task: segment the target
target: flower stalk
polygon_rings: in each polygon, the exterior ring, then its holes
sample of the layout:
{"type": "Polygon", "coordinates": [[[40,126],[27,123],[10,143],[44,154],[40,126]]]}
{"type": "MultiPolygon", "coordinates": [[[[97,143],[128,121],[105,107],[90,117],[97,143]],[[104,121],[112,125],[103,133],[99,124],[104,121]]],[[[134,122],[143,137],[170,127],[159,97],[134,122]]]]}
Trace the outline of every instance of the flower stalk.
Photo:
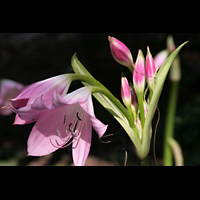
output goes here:
{"type": "Polygon", "coordinates": [[[163,166],[172,166],[173,164],[173,152],[175,152],[174,155],[175,162],[179,164],[177,165],[182,165],[183,161],[182,155],[180,147],[176,141],[174,139],[174,123],[176,110],[177,104],[178,94],[179,88],[179,84],[181,77],[180,60],[178,55],[173,62],[170,71],[170,76],[169,76],[171,83],[170,93],[169,97],[168,108],[167,112],[165,128],[164,137],[164,142],[163,161],[163,166]],[[178,158],[176,155],[177,150],[175,149],[178,149],[178,158]]]}
{"type": "Polygon", "coordinates": [[[168,142],[168,139],[174,137],[174,121],[175,117],[176,109],[178,94],[179,86],[179,82],[171,82],[171,86],[169,98],[167,113],[166,120],[164,136],[164,144],[163,161],[163,166],[172,166],[173,164],[173,157],[172,150],[168,142]]]}

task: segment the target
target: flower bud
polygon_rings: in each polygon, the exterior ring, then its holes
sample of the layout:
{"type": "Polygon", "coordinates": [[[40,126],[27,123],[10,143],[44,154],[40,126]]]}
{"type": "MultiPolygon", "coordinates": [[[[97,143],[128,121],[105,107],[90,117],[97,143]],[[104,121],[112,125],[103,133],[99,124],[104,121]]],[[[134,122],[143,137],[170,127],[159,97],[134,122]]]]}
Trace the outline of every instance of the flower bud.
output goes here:
{"type": "Polygon", "coordinates": [[[121,85],[121,96],[125,106],[128,107],[131,105],[131,93],[128,81],[122,72],[121,85]]]}
{"type": "Polygon", "coordinates": [[[143,93],[145,86],[145,72],[143,54],[141,50],[139,50],[136,62],[134,67],[133,78],[133,83],[136,94],[141,93],[143,93]]]}
{"type": "Polygon", "coordinates": [[[149,47],[147,47],[147,53],[145,67],[146,77],[147,83],[150,89],[153,89],[154,85],[154,78],[155,80],[154,76],[155,78],[156,69],[155,65],[154,60],[150,52],[149,47]]]}
{"type": "Polygon", "coordinates": [[[167,47],[170,52],[173,52],[176,48],[175,43],[174,45],[174,41],[172,35],[169,35],[167,38],[167,47]]]}
{"type": "Polygon", "coordinates": [[[155,66],[157,70],[160,69],[161,66],[163,65],[169,54],[169,51],[167,49],[160,51],[154,58],[154,60],[155,66]]]}
{"type": "Polygon", "coordinates": [[[181,73],[180,60],[179,56],[176,56],[176,57],[172,63],[172,65],[170,69],[169,76],[170,80],[174,82],[179,82],[181,78],[181,73]]]}
{"type": "Polygon", "coordinates": [[[131,52],[129,50],[126,45],[117,39],[113,37],[108,36],[108,39],[110,43],[110,47],[111,53],[114,59],[119,63],[127,67],[131,70],[131,68],[133,72],[133,60],[131,52]]]}

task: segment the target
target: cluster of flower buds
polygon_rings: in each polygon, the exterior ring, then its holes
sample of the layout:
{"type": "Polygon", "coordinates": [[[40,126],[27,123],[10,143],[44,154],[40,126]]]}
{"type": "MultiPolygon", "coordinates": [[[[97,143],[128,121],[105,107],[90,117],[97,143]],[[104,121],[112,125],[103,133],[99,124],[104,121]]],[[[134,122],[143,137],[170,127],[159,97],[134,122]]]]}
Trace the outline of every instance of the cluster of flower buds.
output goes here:
{"type": "Polygon", "coordinates": [[[162,51],[155,56],[155,58],[152,57],[149,46],[147,50],[146,60],[141,50],[139,50],[135,64],[134,64],[131,52],[130,51],[127,46],[117,39],[109,36],[108,39],[110,43],[110,47],[111,53],[114,59],[119,63],[129,68],[133,75],[133,86],[131,87],[128,82],[127,78],[123,74],[121,80],[121,96],[124,104],[127,108],[129,112],[132,116],[135,122],[137,128],[140,133],[141,131],[141,125],[143,128],[148,106],[148,102],[150,101],[153,94],[154,88],[156,84],[156,74],[167,58],[168,56],[175,48],[172,36],[168,37],[167,44],[168,49],[162,51]],[[146,96],[147,90],[146,88],[145,90],[146,82],[149,90],[149,96],[145,100],[146,96]]]}

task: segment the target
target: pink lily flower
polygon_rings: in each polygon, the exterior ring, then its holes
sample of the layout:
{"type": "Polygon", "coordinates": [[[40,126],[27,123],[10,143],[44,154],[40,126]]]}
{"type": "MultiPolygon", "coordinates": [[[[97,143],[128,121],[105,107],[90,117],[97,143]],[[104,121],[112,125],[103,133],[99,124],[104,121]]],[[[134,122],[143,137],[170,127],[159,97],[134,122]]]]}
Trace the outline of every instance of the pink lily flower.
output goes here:
{"type": "Polygon", "coordinates": [[[2,79],[0,82],[0,114],[5,115],[9,115],[13,112],[10,110],[5,108],[9,105],[8,101],[9,99],[13,98],[19,94],[25,87],[25,86],[20,83],[16,82],[12,80],[6,79],[2,79]],[[3,106],[4,108],[2,108],[3,106]]]}
{"type": "Polygon", "coordinates": [[[27,105],[25,110],[20,109],[16,109],[11,106],[11,110],[17,113],[19,117],[28,122],[30,119],[35,117],[36,112],[41,112],[32,130],[28,139],[28,155],[37,156],[41,156],[49,154],[55,151],[60,148],[64,148],[72,144],[72,153],[73,157],[74,165],[84,165],[89,153],[90,148],[91,144],[92,132],[92,126],[96,131],[100,139],[107,129],[107,125],[105,125],[95,117],[92,100],[91,92],[90,87],[84,87],[77,90],[62,97],[57,90],[57,86],[54,91],[52,101],[45,100],[43,96],[38,97],[31,105],[32,106],[27,105]]]}
{"type": "MultiPolygon", "coordinates": [[[[45,80],[34,83],[26,87],[18,96],[11,100],[12,107],[16,109],[22,110],[28,108],[25,106],[29,105],[30,106],[38,97],[40,98],[42,94],[44,99],[51,99],[56,85],[58,93],[63,95],[67,93],[69,87],[71,82],[71,79],[69,74],[63,74],[65,75],[54,76],[56,77],[49,78],[45,80]]],[[[20,118],[19,117],[17,113],[14,124],[25,124],[30,123],[36,121],[39,115],[35,115],[33,119],[35,120],[24,120],[20,118]]],[[[35,104],[31,105],[35,107],[35,104]]]]}
{"type": "Polygon", "coordinates": [[[117,39],[113,37],[108,36],[108,39],[110,43],[110,47],[111,53],[114,59],[119,63],[127,67],[131,70],[133,71],[133,60],[132,55],[130,51],[125,44],[120,41],[117,39]]]}

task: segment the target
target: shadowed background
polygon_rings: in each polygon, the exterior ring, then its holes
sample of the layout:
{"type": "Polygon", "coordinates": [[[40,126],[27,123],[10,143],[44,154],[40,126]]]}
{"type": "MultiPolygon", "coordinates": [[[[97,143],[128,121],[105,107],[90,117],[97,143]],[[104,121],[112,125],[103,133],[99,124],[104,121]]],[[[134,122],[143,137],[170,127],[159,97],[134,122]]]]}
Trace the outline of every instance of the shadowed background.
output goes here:
{"type": "MultiPolygon", "coordinates": [[[[21,83],[25,85],[64,73],[72,73],[71,60],[72,55],[76,52],[79,59],[82,63],[95,78],[102,83],[121,101],[120,93],[121,81],[121,72],[124,72],[130,82],[132,78],[130,73],[127,68],[117,63],[111,56],[108,40],[109,35],[118,39],[127,45],[133,55],[134,63],[136,59],[138,50],[141,49],[146,57],[146,47],[149,46],[153,57],[160,51],[166,48],[166,39],[169,33],[0,33],[0,79],[7,78],[21,83]]],[[[200,165],[200,89],[199,85],[200,71],[200,33],[170,33],[174,38],[175,43],[177,47],[184,42],[189,40],[189,42],[179,53],[181,61],[182,78],[180,84],[178,103],[175,121],[175,139],[180,143],[183,152],[185,165],[200,165]]],[[[27,153],[26,149],[28,136],[34,124],[22,125],[12,125],[15,115],[13,114],[9,116],[0,116],[0,165],[28,165],[32,163],[44,165],[67,165],[72,162],[71,153],[71,147],[60,149],[48,156],[42,158],[32,157],[26,157],[27,153]]],[[[128,137],[115,119],[93,98],[94,102],[95,115],[104,123],[110,125],[106,134],[114,133],[114,136],[103,140],[113,140],[113,142],[106,144],[101,143],[96,134],[93,130],[92,144],[90,154],[111,162],[117,165],[122,165],[124,161],[124,148],[127,148],[128,154],[128,165],[134,165],[137,161],[132,145],[128,137]],[[124,139],[127,146],[124,146],[124,139]]],[[[167,108],[170,82],[167,78],[165,83],[158,106],[160,110],[161,116],[157,131],[156,148],[156,154],[161,165],[162,163],[163,139],[165,120],[167,108]]],[[[74,82],[70,88],[70,91],[82,86],[80,82],[74,82]]],[[[152,144],[149,156],[153,166],[154,164],[152,149],[152,144]]],[[[153,128],[157,120],[157,112],[153,121],[153,128]]]]}

